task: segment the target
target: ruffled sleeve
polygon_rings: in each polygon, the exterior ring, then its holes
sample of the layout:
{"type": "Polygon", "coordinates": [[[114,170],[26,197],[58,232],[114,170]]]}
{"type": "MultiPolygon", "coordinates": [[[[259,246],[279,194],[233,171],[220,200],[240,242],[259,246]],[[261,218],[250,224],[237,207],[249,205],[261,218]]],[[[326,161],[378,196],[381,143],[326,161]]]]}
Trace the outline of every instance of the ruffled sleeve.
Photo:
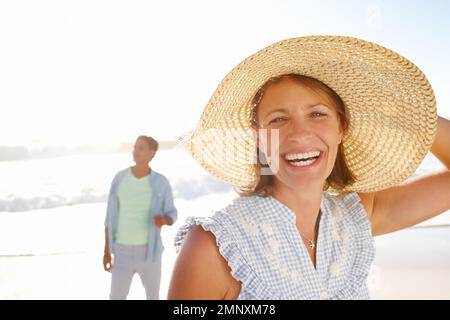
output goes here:
{"type": "Polygon", "coordinates": [[[367,285],[367,281],[370,269],[372,265],[375,254],[374,243],[369,219],[357,193],[353,193],[346,195],[341,198],[345,211],[348,224],[352,226],[352,240],[356,244],[354,253],[355,257],[351,270],[350,278],[345,287],[338,291],[332,298],[335,299],[351,299],[368,298],[369,294],[367,285]]]}
{"type": "Polygon", "coordinates": [[[260,299],[264,300],[275,299],[284,299],[282,297],[273,292],[267,284],[257,275],[253,269],[247,262],[239,247],[245,244],[245,239],[241,238],[239,232],[234,230],[240,230],[232,227],[232,220],[229,215],[224,219],[221,218],[221,214],[227,215],[226,211],[211,217],[188,217],[184,225],[179,230],[175,238],[175,243],[176,251],[179,252],[182,244],[190,228],[194,225],[200,225],[205,231],[209,231],[213,233],[216,239],[216,243],[220,253],[227,262],[231,270],[231,274],[236,280],[241,282],[241,291],[239,297],[246,299],[260,299]]]}

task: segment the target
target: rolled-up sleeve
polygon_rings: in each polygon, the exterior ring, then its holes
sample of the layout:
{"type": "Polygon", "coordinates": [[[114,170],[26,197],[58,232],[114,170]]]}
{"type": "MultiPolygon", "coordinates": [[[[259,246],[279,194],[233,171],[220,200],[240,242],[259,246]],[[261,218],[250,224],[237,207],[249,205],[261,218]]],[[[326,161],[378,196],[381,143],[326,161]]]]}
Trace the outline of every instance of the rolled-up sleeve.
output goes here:
{"type": "Polygon", "coordinates": [[[117,200],[115,196],[114,197],[114,193],[116,178],[115,176],[113,180],[111,183],[110,189],[108,194],[107,205],[106,213],[104,222],[105,226],[109,226],[111,220],[112,212],[117,205],[117,200]]]}
{"type": "Polygon", "coordinates": [[[170,217],[172,220],[172,224],[173,222],[174,224],[177,219],[177,210],[174,204],[172,189],[170,184],[167,180],[166,182],[166,186],[164,195],[164,199],[163,214],[170,217]]]}

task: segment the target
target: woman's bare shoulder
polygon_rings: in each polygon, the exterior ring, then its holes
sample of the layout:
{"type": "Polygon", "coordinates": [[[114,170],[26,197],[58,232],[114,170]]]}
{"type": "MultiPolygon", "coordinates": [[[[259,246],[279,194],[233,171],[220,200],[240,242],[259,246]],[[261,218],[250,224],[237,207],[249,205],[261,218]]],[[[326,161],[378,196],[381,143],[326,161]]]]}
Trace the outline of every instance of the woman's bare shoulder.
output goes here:
{"type": "Polygon", "coordinates": [[[195,225],[190,228],[182,245],[176,261],[169,290],[168,299],[231,299],[236,298],[240,290],[240,282],[236,281],[230,274],[231,270],[227,262],[222,256],[217,245],[215,236],[212,232],[206,231],[199,225],[195,225]]]}

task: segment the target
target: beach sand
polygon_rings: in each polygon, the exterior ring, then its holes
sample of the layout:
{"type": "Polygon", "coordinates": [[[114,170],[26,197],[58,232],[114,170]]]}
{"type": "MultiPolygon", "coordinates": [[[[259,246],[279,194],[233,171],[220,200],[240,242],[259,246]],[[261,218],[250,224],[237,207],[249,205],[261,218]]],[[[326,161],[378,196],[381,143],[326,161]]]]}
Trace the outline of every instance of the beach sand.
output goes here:
{"type": "MultiPolygon", "coordinates": [[[[20,213],[0,213],[0,299],[108,299],[110,282],[110,274],[104,271],[102,266],[103,238],[103,224],[105,203],[74,206],[20,213]]],[[[412,228],[375,238],[377,255],[369,280],[369,285],[373,299],[450,299],[450,213],[446,213],[422,225],[430,227],[412,228]],[[432,226],[446,223],[447,226],[432,226]]],[[[176,256],[173,241],[176,232],[187,216],[181,215],[175,226],[163,228],[162,233],[165,249],[163,257],[160,297],[166,299],[172,269],[176,256]]],[[[177,200],[176,204],[181,212],[190,212],[194,215],[206,215],[203,203],[227,203],[234,195],[225,193],[203,197],[195,201],[177,200]]],[[[136,274],[130,290],[129,299],[145,299],[145,292],[136,274]]]]}

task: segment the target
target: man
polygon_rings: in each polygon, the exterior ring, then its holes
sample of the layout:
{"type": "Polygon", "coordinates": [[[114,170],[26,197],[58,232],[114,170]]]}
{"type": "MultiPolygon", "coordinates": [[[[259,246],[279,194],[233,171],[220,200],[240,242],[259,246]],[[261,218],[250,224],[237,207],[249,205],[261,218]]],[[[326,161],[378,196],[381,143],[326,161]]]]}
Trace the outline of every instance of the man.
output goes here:
{"type": "Polygon", "coordinates": [[[163,248],[160,232],[163,225],[173,225],[177,217],[177,211],[174,205],[171,187],[167,178],[151,169],[149,165],[158,148],[158,142],[151,137],[145,136],[139,136],[134,144],[133,154],[134,166],[123,170],[117,173],[112,182],[108,199],[105,223],[105,246],[103,262],[105,270],[112,273],[110,299],[126,299],[134,274],[138,273],[145,288],[147,299],[152,300],[159,300],[159,293],[161,273],[161,260],[163,248]]]}

